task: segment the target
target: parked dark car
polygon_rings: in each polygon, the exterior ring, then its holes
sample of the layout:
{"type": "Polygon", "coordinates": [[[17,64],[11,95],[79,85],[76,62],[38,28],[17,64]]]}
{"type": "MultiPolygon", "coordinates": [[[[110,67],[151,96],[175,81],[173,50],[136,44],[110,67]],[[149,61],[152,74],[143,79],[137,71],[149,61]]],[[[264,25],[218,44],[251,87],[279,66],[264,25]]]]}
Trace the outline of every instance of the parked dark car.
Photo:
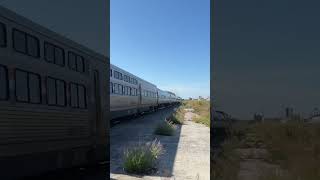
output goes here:
{"type": "Polygon", "coordinates": [[[231,116],[226,113],[222,111],[217,111],[213,110],[213,123],[211,123],[211,128],[213,131],[213,135],[215,140],[216,138],[216,141],[220,141],[224,139],[228,134],[229,129],[230,129],[232,124],[232,120],[231,116]]]}

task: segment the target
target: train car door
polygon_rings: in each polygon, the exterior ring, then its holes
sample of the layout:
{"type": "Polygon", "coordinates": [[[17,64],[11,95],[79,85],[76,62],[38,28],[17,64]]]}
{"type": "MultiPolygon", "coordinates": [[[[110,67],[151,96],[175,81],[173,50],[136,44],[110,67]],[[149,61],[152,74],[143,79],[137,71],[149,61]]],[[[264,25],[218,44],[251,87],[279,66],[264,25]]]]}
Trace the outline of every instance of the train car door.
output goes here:
{"type": "Polygon", "coordinates": [[[101,110],[100,87],[99,72],[96,70],[94,70],[94,89],[95,105],[95,125],[93,131],[95,135],[97,135],[97,131],[99,126],[99,123],[101,123],[101,118],[102,120],[101,114],[101,110]]]}
{"type": "Polygon", "coordinates": [[[156,105],[158,109],[159,106],[159,91],[157,89],[156,94],[156,105]]]}
{"type": "Polygon", "coordinates": [[[142,105],[142,97],[141,84],[139,84],[139,94],[138,107],[138,112],[141,107],[142,105]]]}

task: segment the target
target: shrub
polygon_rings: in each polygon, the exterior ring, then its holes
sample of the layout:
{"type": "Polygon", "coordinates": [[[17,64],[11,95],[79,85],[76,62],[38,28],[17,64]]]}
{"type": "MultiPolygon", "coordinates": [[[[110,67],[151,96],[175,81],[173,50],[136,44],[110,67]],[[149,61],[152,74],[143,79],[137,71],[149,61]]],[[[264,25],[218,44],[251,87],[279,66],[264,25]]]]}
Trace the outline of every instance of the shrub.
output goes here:
{"type": "Polygon", "coordinates": [[[204,116],[195,117],[194,120],[196,123],[200,123],[205,125],[209,127],[210,127],[210,115],[208,114],[204,116]]]}
{"type": "Polygon", "coordinates": [[[155,130],[155,134],[161,135],[170,136],[174,135],[176,128],[176,126],[170,121],[165,121],[159,124],[158,125],[155,130]]]}
{"type": "Polygon", "coordinates": [[[155,167],[155,163],[158,158],[163,152],[163,148],[159,141],[155,140],[153,142],[144,144],[140,144],[136,146],[126,150],[124,153],[124,168],[126,172],[131,173],[139,174],[148,173],[152,171],[155,167]]]}
{"type": "Polygon", "coordinates": [[[178,110],[171,115],[168,119],[168,121],[169,121],[175,124],[181,124],[179,125],[183,124],[184,120],[184,114],[181,108],[178,109],[178,110]]]}

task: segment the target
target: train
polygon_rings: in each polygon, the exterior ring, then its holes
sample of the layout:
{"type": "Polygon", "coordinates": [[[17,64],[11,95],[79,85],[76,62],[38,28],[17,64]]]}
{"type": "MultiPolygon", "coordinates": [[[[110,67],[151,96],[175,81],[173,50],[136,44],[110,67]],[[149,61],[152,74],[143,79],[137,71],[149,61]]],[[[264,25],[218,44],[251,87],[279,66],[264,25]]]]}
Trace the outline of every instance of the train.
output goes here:
{"type": "Polygon", "coordinates": [[[1,168],[0,179],[15,179],[28,176],[32,176],[56,170],[90,165],[109,161],[109,123],[111,119],[132,115],[138,115],[177,103],[182,100],[172,92],[161,90],[155,85],[140,78],[111,64],[109,56],[102,55],[21,16],[5,8],[0,6],[0,170],[1,168]]]}
{"type": "Polygon", "coordinates": [[[122,69],[110,63],[110,107],[111,119],[116,119],[124,117],[133,115],[134,116],[140,115],[146,112],[155,111],[162,107],[166,107],[172,105],[181,103],[182,99],[172,92],[159,89],[157,86],[122,69]]]}
{"type": "Polygon", "coordinates": [[[86,165],[109,160],[109,122],[110,118],[109,103],[109,70],[110,62],[109,57],[102,55],[33,22],[3,7],[0,7],[0,170],[1,168],[0,179],[11,179],[33,175],[64,168],[86,165]]]}

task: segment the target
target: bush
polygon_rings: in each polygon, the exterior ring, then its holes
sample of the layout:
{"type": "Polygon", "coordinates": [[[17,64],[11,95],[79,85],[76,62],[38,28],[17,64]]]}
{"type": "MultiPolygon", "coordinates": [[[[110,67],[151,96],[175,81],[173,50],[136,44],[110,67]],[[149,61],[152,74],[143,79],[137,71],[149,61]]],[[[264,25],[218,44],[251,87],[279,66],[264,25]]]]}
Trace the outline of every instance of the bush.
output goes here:
{"type": "Polygon", "coordinates": [[[170,136],[174,135],[176,128],[176,126],[170,121],[165,121],[159,124],[158,125],[155,130],[155,134],[161,135],[170,136]]]}
{"type": "Polygon", "coordinates": [[[126,172],[131,173],[139,174],[148,173],[152,171],[155,167],[155,163],[158,158],[163,152],[163,148],[159,141],[155,140],[153,142],[144,144],[140,144],[135,147],[130,148],[132,149],[127,149],[124,154],[124,168],[126,172]]]}
{"type": "Polygon", "coordinates": [[[179,125],[183,124],[184,120],[184,114],[181,108],[178,109],[178,110],[171,115],[168,119],[168,121],[169,121],[175,124],[181,124],[179,125]]]}
{"type": "Polygon", "coordinates": [[[209,127],[210,127],[210,117],[209,116],[211,115],[207,114],[208,115],[204,116],[195,117],[194,120],[196,123],[200,123],[205,125],[209,127]]]}

